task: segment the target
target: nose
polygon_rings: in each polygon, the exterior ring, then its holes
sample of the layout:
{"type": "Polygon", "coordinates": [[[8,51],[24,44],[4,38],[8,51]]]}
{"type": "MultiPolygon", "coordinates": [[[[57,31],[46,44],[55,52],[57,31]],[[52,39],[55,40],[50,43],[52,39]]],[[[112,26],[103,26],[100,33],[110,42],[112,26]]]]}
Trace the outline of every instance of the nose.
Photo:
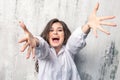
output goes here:
{"type": "Polygon", "coordinates": [[[59,33],[56,31],[54,31],[53,34],[55,34],[55,35],[59,33]]]}

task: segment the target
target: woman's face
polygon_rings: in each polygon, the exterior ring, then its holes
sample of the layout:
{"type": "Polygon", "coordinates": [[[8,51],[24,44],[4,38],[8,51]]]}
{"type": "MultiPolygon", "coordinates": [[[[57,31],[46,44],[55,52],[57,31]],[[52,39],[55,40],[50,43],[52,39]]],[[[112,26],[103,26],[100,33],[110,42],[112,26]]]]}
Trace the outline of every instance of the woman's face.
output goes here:
{"type": "Polygon", "coordinates": [[[53,24],[50,29],[49,34],[49,42],[50,46],[54,47],[55,48],[59,48],[63,45],[64,39],[64,34],[63,25],[62,27],[61,23],[57,22],[53,24]]]}

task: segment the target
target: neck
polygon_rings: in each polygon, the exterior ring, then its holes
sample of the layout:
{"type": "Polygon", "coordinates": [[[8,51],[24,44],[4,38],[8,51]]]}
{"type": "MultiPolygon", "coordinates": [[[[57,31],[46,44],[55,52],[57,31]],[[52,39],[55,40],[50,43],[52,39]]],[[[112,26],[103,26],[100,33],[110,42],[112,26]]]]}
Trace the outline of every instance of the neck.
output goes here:
{"type": "Polygon", "coordinates": [[[55,47],[56,54],[58,54],[60,50],[62,47],[62,46],[58,47],[55,47]]]}

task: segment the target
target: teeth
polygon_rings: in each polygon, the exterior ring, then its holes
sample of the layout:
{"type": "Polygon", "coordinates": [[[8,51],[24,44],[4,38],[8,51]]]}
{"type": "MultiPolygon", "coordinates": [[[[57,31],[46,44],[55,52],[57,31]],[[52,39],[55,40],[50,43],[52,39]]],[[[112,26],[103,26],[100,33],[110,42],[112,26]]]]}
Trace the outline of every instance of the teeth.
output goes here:
{"type": "Polygon", "coordinates": [[[58,42],[59,40],[59,38],[54,38],[52,39],[54,42],[58,42]]]}

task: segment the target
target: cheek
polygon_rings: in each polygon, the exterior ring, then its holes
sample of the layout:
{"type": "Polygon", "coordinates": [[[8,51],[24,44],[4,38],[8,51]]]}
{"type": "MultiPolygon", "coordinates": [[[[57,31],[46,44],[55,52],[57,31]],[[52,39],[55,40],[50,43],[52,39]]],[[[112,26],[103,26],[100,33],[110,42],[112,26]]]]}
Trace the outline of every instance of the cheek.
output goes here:
{"type": "Polygon", "coordinates": [[[64,34],[61,34],[61,38],[63,42],[64,40],[64,34]]]}
{"type": "Polygon", "coordinates": [[[50,44],[51,38],[50,40],[51,34],[48,34],[48,41],[50,44]]]}
{"type": "Polygon", "coordinates": [[[48,38],[51,38],[52,34],[53,33],[49,33],[48,36],[48,38]]]}

